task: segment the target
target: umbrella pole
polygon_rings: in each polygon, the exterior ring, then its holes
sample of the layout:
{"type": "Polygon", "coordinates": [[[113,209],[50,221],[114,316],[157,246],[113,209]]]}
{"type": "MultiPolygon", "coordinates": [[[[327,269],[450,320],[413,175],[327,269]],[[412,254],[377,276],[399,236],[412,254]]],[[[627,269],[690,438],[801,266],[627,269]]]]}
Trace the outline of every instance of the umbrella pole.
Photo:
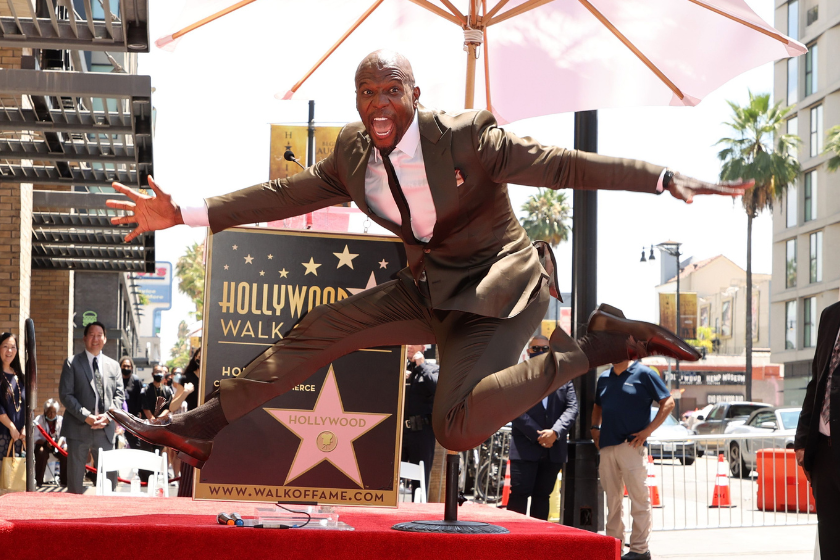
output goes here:
{"type": "Polygon", "coordinates": [[[472,43],[467,43],[467,62],[465,96],[465,109],[473,109],[474,107],[475,84],[476,62],[476,44],[472,43]]]}

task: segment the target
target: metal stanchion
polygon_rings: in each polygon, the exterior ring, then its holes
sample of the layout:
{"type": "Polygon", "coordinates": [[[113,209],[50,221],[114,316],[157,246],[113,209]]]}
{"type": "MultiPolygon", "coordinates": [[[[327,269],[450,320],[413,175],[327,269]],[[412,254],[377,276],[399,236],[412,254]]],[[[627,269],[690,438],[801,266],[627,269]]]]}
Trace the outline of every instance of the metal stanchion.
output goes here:
{"type": "Polygon", "coordinates": [[[450,533],[473,534],[509,533],[509,530],[503,527],[482,522],[458,521],[458,507],[467,500],[459,494],[458,483],[459,456],[457,452],[447,451],[446,464],[446,482],[444,512],[444,520],[414,521],[396,524],[392,528],[399,531],[426,533],[450,533]]]}

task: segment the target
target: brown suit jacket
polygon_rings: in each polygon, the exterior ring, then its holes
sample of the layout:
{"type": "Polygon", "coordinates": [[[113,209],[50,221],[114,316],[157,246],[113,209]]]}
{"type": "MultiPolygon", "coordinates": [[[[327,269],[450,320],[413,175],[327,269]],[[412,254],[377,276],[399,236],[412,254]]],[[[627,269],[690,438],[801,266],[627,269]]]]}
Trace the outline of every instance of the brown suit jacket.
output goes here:
{"type": "MultiPolygon", "coordinates": [[[[400,272],[401,279],[411,285],[426,271],[433,309],[456,310],[502,318],[516,315],[525,308],[547,276],[530,241],[514,214],[507,192],[507,183],[552,188],[603,189],[654,192],[662,167],[633,160],[619,159],[543,145],[527,137],[520,138],[497,127],[493,114],[485,111],[452,114],[420,107],[418,119],[427,178],[438,217],[431,240],[425,244],[406,242],[409,268],[400,272]],[[465,180],[459,187],[456,182],[456,169],[465,180]]],[[[400,236],[399,226],[373,213],[365,199],[365,171],[373,145],[361,122],[345,126],[338,136],[333,153],[320,162],[288,179],[276,180],[207,200],[211,230],[216,232],[235,225],[283,219],[351,200],[372,220],[400,236]]]]}
{"type": "MultiPolygon", "coordinates": [[[[819,321],[817,343],[812,364],[812,378],[807,387],[794,442],[794,449],[805,449],[804,466],[806,471],[813,471],[819,435],[819,419],[825,397],[827,380],[830,374],[829,367],[834,345],[840,326],[840,303],[836,303],[823,310],[819,321]]],[[[831,388],[830,421],[832,449],[836,460],[834,465],[840,465],[840,404],[840,385],[837,381],[838,375],[834,374],[831,388]]]]}

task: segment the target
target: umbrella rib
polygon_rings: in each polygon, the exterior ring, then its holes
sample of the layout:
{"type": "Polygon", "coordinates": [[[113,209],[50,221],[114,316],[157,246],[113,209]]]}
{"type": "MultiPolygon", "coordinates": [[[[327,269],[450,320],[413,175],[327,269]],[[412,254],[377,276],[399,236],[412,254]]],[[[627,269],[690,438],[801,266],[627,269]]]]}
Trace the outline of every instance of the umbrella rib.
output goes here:
{"type": "Polygon", "coordinates": [[[578,1],[629,49],[682,101],[685,96],[677,86],[624,35],[596,8],[587,0],[580,0],[578,1]]]}
{"type": "Polygon", "coordinates": [[[172,38],[176,39],[200,27],[249,4],[257,0],[242,0],[215,13],[187,26],[184,28],[172,34],[172,38]]]}
{"type": "Polygon", "coordinates": [[[484,19],[489,20],[493,18],[499,10],[507,4],[509,0],[500,0],[490,11],[485,14],[484,19]]]}
{"type": "Polygon", "coordinates": [[[726,12],[720,9],[707,4],[699,0],[687,0],[696,5],[711,11],[726,18],[741,24],[787,45],[791,44],[790,40],[787,37],[780,33],[771,31],[744,20],[726,12]]]}
{"type": "Polygon", "coordinates": [[[448,0],[440,0],[442,4],[443,4],[451,11],[454,16],[460,20],[462,25],[465,26],[467,25],[467,21],[465,16],[448,0]]]}
{"type": "Polygon", "coordinates": [[[490,17],[485,25],[489,26],[514,17],[522,13],[526,12],[553,1],[555,0],[529,0],[519,5],[510,9],[497,16],[490,17]]]}
{"type": "Polygon", "coordinates": [[[433,4],[427,0],[408,0],[411,2],[434,13],[447,20],[457,25],[462,26],[465,22],[460,21],[452,14],[433,4]]]}
{"type": "Polygon", "coordinates": [[[301,86],[320,66],[367,18],[373,11],[381,5],[384,0],[376,0],[333,45],[316,63],[304,76],[304,77],[293,86],[290,91],[294,94],[301,86]]]}

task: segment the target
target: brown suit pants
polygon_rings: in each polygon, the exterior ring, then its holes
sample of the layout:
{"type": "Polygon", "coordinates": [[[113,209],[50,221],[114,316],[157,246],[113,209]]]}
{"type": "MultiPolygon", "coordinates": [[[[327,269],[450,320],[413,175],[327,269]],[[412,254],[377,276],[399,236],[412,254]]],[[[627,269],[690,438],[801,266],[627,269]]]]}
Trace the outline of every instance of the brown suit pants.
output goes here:
{"type": "Polygon", "coordinates": [[[231,422],[304,381],[315,372],[341,356],[359,349],[391,345],[437,343],[441,365],[432,417],[432,425],[437,439],[445,448],[456,451],[471,449],[481,443],[507,422],[519,416],[551,392],[588,370],[588,360],[576,343],[562,332],[554,336],[553,344],[557,350],[517,364],[521,352],[545,315],[550,296],[545,285],[526,309],[514,317],[503,319],[486,317],[464,312],[435,310],[428,307],[419,293],[395,279],[338,302],[317,307],[310,311],[292,331],[248,365],[238,378],[222,380],[220,390],[220,402],[226,419],[231,422]]]}

